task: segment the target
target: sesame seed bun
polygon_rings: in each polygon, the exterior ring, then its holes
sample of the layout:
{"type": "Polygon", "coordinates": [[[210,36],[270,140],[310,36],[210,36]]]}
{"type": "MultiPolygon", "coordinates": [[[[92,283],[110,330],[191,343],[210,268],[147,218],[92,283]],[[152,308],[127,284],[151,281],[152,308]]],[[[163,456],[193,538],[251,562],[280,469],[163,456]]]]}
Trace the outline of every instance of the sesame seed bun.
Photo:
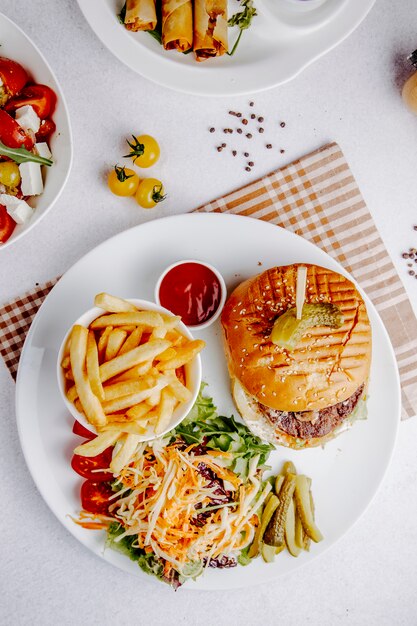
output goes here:
{"type": "Polygon", "coordinates": [[[321,326],[310,328],[294,351],[288,351],[273,344],[269,339],[275,319],[288,309],[295,306],[296,281],[298,264],[275,267],[243,282],[233,291],[222,312],[222,324],[229,370],[232,380],[236,378],[245,392],[267,407],[281,411],[297,412],[321,410],[344,401],[353,395],[368,379],[371,357],[371,328],[364,301],[352,282],[345,277],[331,270],[314,265],[302,264],[307,267],[306,303],[326,302],[336,304],[343,313],[344,321],[340,329],[321,326]]]}

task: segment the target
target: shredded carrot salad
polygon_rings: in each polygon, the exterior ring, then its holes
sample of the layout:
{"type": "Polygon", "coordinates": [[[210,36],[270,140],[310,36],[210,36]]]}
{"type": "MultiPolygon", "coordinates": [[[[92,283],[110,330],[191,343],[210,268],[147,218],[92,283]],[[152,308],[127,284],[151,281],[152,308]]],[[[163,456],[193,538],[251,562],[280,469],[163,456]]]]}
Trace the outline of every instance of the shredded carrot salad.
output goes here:
{"type": "MultiPolygon", "coordinates": [[[[208,450],[201,453],[201,448],[194,451],[195,445],[185,446],[183,442],[178,440],[168,445],[163,440],[139,446],[131,463],[122,470],[118,478],[119,491],[114,494],[114,502],[108,507],[113,521],[118,520],[125,531],[116,538],[116,542],[127,536],[135,536],[134,547],[153,552],[165,562],[164,574],[168,575],[172,568],[181,574],[186,563],[203,562],[208,566],[211,560],[221,556],[237,554],[252,542],[258,521],[257,511],[263,504],[271,488],[270,484],[263,484],[256,472],[257,463],[255,458],[247,480],[244,484],[239,476],[222,465],[230,457],[230,453],[208,450]],[[231,496],[224,493],[219,495],[218,485],[203,470],[205,466],[220,479],[231,496]]],[[[101,521],[104,525],[109,518],[101,521]]]]}

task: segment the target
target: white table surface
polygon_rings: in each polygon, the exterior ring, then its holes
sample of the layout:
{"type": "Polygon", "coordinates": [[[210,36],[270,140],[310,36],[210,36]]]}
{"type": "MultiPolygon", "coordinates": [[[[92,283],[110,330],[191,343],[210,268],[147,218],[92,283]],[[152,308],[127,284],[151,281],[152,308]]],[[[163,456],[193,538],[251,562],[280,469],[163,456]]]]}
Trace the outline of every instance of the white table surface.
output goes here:
{"type": "MultiPolygon", "coordinates": [[[[398,89],[407,73],[404,57],[417,46],[417,5],[415,0],[378,0],[372,12],[352,36],[289,83],[254,97],[207,99],[174,93],[140,78],[114,58],[100,43],[82,17],[75,0],[0,0],[0,10],[17,22],[44,52],[60,80],[69,105],[74,137],[74,163],[70,179],[58,203],[44,221],[21,240],[0,254],[0,303],[66,271],[79,257],[113,234],[155,217],[185,212],[334,139],[340,143],[417,311],[417,281],[408,276],[400,253],[417,242],[412,226],[417,220],[417,119],[403,107],[398,89]],[[132,132],[154,134],[161,142],[162,158],[153,171],[164,179],[170,198],[154,211],[143,211],[132,202],[111,196],[105,185],[105,172],[124,154],[123,139],[132,132]],[[250,98],[266,121],[264,138],[286,149],[284,156],[258,146],[251,151],[257,166],[249,175],[232,156],[215,152],[216,139],[207,128],[229,126],[228,109],[246,110],[250,98]],[[280,119],[287,121],[285,130],[278,126],[280,119]]],[[[289,624],[416,624],[417,493],[416,484],[416,454],[417,418],[402,423],[393,461],[381,489],[362,519],[335,547],[308,566],[272,584],[228,592],[174,592],[122,573],[89,553],[58,523],[36,490],[21,453],[14,417],[14,383],[0,362],[0,464],[2,491],[0,558],[0,622],[4,624],[194,624],[289,624]]]]}

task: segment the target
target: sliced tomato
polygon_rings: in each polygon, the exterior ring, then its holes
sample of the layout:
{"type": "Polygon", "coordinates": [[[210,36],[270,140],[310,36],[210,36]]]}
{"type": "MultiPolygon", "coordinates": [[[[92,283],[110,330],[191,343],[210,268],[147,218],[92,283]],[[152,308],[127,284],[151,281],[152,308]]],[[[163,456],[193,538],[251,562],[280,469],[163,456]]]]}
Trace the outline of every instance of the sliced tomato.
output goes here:
{"type": "Polygon", "coordinates": [[[76,420],[75,420],[73,425],[72,432],[77,435],[83,437],[87,439],[92,439],[96,437],[94,433],[90,431],[81,424],[76,420]]]}
{"type": "Polygon", "coordinates": [[[113,448],[109,447],[102,453],[94,457],[85,457],[80,455],[74,454],[72,458],[71,465],[76,473],[83,477],[97,482],[108,481],[112,479],[112,475],[110,472],[100,471],[109,467],[112,457],[113,448]]]}
{"type": "Polygon", "coordinates": [[[16,223],[13,219],[7,212],[5,205],[0,205],[0,243],[5,243],[10,237],[14,230],[16,223]]]}
{"type": "Polygon", "coordinates": [[[28,75],[25,69],[17,62],[4,57],[0,57],[0,77],[8,93],[12,96],[17,95],[24,87],[28,80],[28,75]]]}
{"type": "Polygon", "coordinates": [[[23,147],[30,151],[33,148],[34,142],[32,138],[28,136],[15,119],[4,110],[0,108],[0,141],[4,143],[7,147],[14,148],[18,148],[23,147]]]}
{"type": "Polygon", "coordinates": [[[109,499],[113,492],[109,483],[105,482],[86,480],[81,487],[81,503],[83,509],[90,513],[97,514],[108,514],[108,508],[110,503],[109,499]]]}
{"type": "Polygon", "coordinates": [[[56,96],[54,91],[46,85],[36,84],[34,85],[29,85],[22,89],[21,93],[8,101],[5,108],[8,112],[13,112],[20,107],[27,105],[32,106],[40,119],[47,119],[52,113],[56,104],[56,96]]]}
{"type": "Polygon", "coordinates": [[[36,139],[39,143],[39,141],[45,141],[49,140],[50,136],[54,133],[56,129],[56,125],[52,120],[48,119],[44,119],[41,123],[39,131],[36,134],[36,139]]]}

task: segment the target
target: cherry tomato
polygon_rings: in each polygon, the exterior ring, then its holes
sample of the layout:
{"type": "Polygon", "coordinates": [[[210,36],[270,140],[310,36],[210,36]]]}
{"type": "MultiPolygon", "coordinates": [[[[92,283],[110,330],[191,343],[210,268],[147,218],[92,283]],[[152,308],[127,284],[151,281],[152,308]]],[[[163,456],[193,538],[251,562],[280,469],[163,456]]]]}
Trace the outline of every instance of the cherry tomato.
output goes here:
{"type": "Polygon", "coordinates": [[[166,197],[162,183],[158,179],[152,178],[147,178],[140,181],[135,197],[137,202],[142,208],[149,209],[155,207],[157,203],[163,201],[166,197]]]}
{"type": "Polygon", "coordinates": [[[75,454],[72,456],[71,466],[76,473],[83,477],[97,482],[108,481],[112,479],[112,475],[110,472],[100,471],[96,471],[108,468],[111,462],[112,456],[113,448],[109,447],[102,453],[93,457],[85,457],[75,454]]]}
{"type": "Polygon", "coordinates": [[[160,149],[158,143],[152,136],[144,135],[136,136],[132,135],[132,141],[126,140],[131,150],[129,154],[124,156],[127,158],[132,157],[134,164],[142,168],[147,168],[152,166],[158,161],[160,154],[160,149]]]}
{"type": "Polygon", "coordinates": [[[56,96],[54,91],[46,85],[37,84],[26,86],[19,95],[9,100],[4,108],[9,112],[13,112],[21,106],[30,105],[41,119],[46,119],[54,110],[56,103],[56,96]]]}
{"type": "Polygon", "coordinates": [[[108,174],[108,185],[111,192],[116,195],[121,196],[131,196],[135,194],[139,184],[139,178],[133,170],[122,167],[116,165],[112,171],[108,174]]]}
{"type": "Polygon", "coordinates": [[[0,141],[4,143],[7,147],[14,148],[23,147],[30,151],[34,144],[33,139],[28,135],[23,130],[15,119],[2,109],[0,109],[0,141]]]}
{"type": "Polygon", "coordinates": [[[19,63],[4,57],[0,57],[0,79],[2,80],[6,93],[0,94],[0,105],[4,105],[4,104],[10,96],[15,96],[20,92],[28,81],[28,77],[27,73],[19,63]]]}
{"type": "Polygon", "coordinates": [[[77,435],[90,440],[96,437],[94,433],[90,431],[81,424],[76,420],[75,420],[73,425],[72,432],[77,435]]]}
{"type": "Polygon", "coordinates": [[[36,138],[37,142],[44,141],[48,141],[50,137],[56,130],[56,126],[53,121],[49,119],[44,119],[46,120],[42,120],[39,131],[36,134],[36,138]]]}
{"type": "Polygon", "coordinates": [[[113,492],[109,483],[97,481],[87,480],[81,485],[81,493],[80,491],[82,508],[88,512],[95,514],[108,514],[108,508],[110,503],[109,499],[113,492]]]}
{"type": "Polygon", "coordinates": [[[21,180],[20,172],[17,163],[10,161],[2,161],[0,164],[0,183],[10,189],[16,188],[19,184],[21,180]]]}
{"type": "Polygon", "coordinates": [[[9,238],[13,232],[16,225],[16,223],[13,219],[7,212],[6,207],[0,204],[0,243],[5,243],[9,238]]]}

